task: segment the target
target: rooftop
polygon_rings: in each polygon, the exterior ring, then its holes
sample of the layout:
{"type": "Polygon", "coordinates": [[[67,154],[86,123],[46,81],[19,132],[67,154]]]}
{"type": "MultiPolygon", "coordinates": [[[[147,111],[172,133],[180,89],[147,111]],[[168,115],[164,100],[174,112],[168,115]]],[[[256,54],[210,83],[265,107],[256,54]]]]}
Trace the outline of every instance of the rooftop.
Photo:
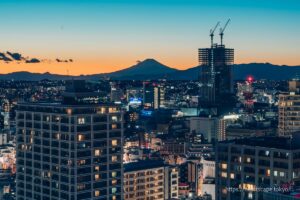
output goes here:
{"type": "Polygon", "coordinates": [[[141,161],[129,163],[128,164],[124,164],[124,172],[140,171],[143,170],[152,169],[166,166],[166,164],[164,164],[163,160],[141,160],[141,161]]]}
{"type": "Polygon", "coordinates": [[[300,150],[300,142],[299,144],[300,137],[300,133],[296,133],[291,136],[292,137],[284,136],[269,136],[255,137],[251,137],[239,139],[229,140],[220,142],[220,144],[230,144],[243,145],[257,147],[263,147],[279,149],[290,150],[300,150]]]}

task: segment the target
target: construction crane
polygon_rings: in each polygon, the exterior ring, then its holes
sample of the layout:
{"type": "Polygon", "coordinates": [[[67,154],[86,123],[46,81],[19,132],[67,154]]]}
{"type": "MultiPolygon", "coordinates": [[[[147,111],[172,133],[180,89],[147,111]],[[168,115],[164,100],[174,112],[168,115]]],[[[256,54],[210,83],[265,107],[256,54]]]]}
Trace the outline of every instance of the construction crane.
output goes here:
{"type": "Polygon", "coordinates": [[[220,22],[217,22],[216,27],[215,25],[214,29],[211,29],[210,32],[211,42],[211,46],[213,46],[213,41],[214,33],[217,27],[219,26],[220,22]]]}
{"type": "Polygon", "coordinates": [[[223,45],[223,38],[224,32],[226,28],[230,21],[230,19],[228,19],[224,27],[222,28],[220,28],[220,33],[219,33],[221,40],[221,45],[223,45]]]}

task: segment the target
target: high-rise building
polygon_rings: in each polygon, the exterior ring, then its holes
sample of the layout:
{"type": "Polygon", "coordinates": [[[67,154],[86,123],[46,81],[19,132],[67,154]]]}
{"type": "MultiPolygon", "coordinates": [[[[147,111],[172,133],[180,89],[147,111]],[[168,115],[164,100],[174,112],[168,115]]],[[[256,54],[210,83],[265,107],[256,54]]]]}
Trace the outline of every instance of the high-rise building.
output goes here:
{"type": "Polygon", "coordinates": [[[93,104],[89,102],[92,93],[82,92],[87,90],[82,87],[83,82],[79,83],[76,81],[68,84],[63,103],[19,103],[16,111],[17,169],[17,200],[33,199],[36,200],[56,200],[60,199],[71,200],[95,199],[117,200],[122,199],[122,191],[123,180],[122,154],[123,148],[122,142],[123,130],[123,118],[122,113],[117,106],[93,104]]]}
{"type": "Polygon", "coordinates": [[[165,91],[163,87],[159,85],[150,83],[151,82],[144,82],[143,85],[143,103],[145,107],[154,108],[154,109],[158,109],[164,105],[164,99],[165,91]]]}
{"type": "Polygon", "coordinates": [[[226,48],[225,49],[225,45],[219,45],[215,44],[210,48],[203,48],[199,49],[199,62],[201,69],[201,73],[200,78],[202,86],[200,93],[201,97],[200,98],[200,103],[202,102],[214,105],[222,100],[227,94],[232,94],[233,89],[232,67],[234,60],[234,49],[226,48]]]}
{"type": "Polygon", "coordinates": [[[233,103],[231,98],[233,91],[233,82],[232,69],[234,61],[234,49],[226,48],[222,41],[223,37],[223,33],[229,21],[228,21],[223,29],[222,28],[220,33],[221,39],[221,44],[214,44],[213,41],[214,32],[219,24],[219,22],[213,31],[211,31],[211,48],[201,48],[198,50],[200,71],[200,81],[201,85],[200,90],[200,96],[199,103],[200,107],[210,109],[213,114],[217,114],[216,112],[220,113],[220,110],[226,110],[225,105],[230,105],[233,103]],[[217,108],[217,111],[214,109],[211,108],[217,108]]]}
{"type": "Polygon", "coordinates": [[[123,91],[117,84],[113,84],[112,82],[111,86],[111,90],[110,97],[111,102],[121,102],[121,101],[123,97],[124,96],[123,91]]]}
{"type": "Polygon", "coordinates": [[[298,188],[300,184],[300,167],[299,163],[300,153],[300,142],[299,144],[300,135],[295,134],[293,137],[273,137],[269,136],[248,138],[224,141],[218,143],[216,149],[216,200],[230,200],[234,199],[247,200],[255,200],[262,199],[263,192],[269,190],[269,192],[279,190],[287,184],[293,184],[298,188]]]}
{"type": "Polygon", "coordinates": [[[282,94],[279,95],[279,107],[278,105],[279,113],[279,127],[278,125],[280,135],[290,135],[295,132],[299,132],[300,130],[300,103],[299,82],[295,81],[290,81],[289,83],[289,87],[290,93],[282,94]]]}
{"type": "Polygon", "coordinates": [[[178,172],[177,168],[167,165],[160,161],[147,160],[141,161],[130,163],[124,165],[124,200],[161,200],[178,199],[178,172]]]}

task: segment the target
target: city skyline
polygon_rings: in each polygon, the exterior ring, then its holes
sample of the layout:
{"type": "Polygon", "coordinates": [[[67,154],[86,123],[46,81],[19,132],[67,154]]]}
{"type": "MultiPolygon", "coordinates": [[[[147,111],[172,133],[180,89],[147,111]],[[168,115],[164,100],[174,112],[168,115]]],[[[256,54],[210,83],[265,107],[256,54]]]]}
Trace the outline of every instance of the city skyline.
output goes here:
{"type": "MultiPolygon", "coordinates": [[[[136,1],[132,0],[124,2],[120,1],[91,1],[85,2],[77,0],[75,5],[68,1],[46,1],[40,2],[34,0],[25,2],[11,1],[1,1],[0,18],[5,19],[0,34],[0,52],[10,51],[20,53],[25,57],[40,59],[41,63],[12,62],[8,63],[0,61],[1,73],[8,73],[18,71],[22,71],[76,75],[112,72],[126,68],[135,64],[137,60],[143,60],[147,58],[153,58],[168,66],[179,69],[185,69],[197,66],[197,49],[201,47],[210,46],[209,31],[219,20],[222,27],[229,17],[232,21],[225,33],[224,40],[226,47],[234,47],[237,51],[234,63],[268,62],[280,65],[299,65],[297,52],[299,52],[299,41],[297,37],[300,31],[299,27],[294,26],[299,16],[300,2],[289,0],[285,5],[278,1],[245,1],[241,2],[234,0],[225,2],[221,1],[211,2],[190,0],[186,1],[177,0],[171,2],[167,0],[159,1],[136,1]],[[66,60],[71,58],[74,62],[55,62],[56,59],[66,60]]],[[[220,41],[218,28],[215,35],[215,42],[220,41]]]]}
{"type": "Polygon", "coordinates": [[[299,38],[300,0],[213,0],[0,0],[0,92],[0,200],[191,200],[295,200],[300,198],[300,42],[299,38]]]}

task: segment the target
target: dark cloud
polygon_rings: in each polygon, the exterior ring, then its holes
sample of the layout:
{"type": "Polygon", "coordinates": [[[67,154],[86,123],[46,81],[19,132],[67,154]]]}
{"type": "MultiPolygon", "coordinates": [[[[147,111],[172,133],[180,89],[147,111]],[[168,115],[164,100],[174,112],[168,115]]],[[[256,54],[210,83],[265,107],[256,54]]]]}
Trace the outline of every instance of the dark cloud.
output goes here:
{"type": "Polygon", "coordinates": [[[73,59],[67,59],[65,60],[57,58],[56,61],[56,62],[60,62],[58,63],[62,62],[66,63],[69,62],[73,62],[73,59]]]}
{"type": "Polygon", "coordinates": [[[26,60],[26,63],[40,63],[41,61],[40,60],[36,58],[31,58],[33,59],[26,60]]]}
{"type": "Polygon", "coordinates": [[[0,60],[2,60],[6,62],[9,62],[13,60],[9,58],[5,55],[5,54],[0,52],[0,60]]]}
{"type": "Polygon", "coordinates": [[[7,50],[7,54],[11,56],[14,60],[19,61],[24,60],[24,59],[21,54],[17,53],[12,53],[8,51],[7,50]]]}
{"type": "MultiPolygon", "coordinates": [[[[37,63],[46,62],[51,63],[52,61],[47,59],[43,59],[24,57],[19,53],[15,53],[7,51],[8,52],[0,52],[0,61],[4,61],[6,63],[15,62],[19,64],[22,63],[37,63]]],[[[55,62],[64,63],[73,62],[73,59],[61,59],[57,58],[56,60],[55,58],[55,62]]]]}

